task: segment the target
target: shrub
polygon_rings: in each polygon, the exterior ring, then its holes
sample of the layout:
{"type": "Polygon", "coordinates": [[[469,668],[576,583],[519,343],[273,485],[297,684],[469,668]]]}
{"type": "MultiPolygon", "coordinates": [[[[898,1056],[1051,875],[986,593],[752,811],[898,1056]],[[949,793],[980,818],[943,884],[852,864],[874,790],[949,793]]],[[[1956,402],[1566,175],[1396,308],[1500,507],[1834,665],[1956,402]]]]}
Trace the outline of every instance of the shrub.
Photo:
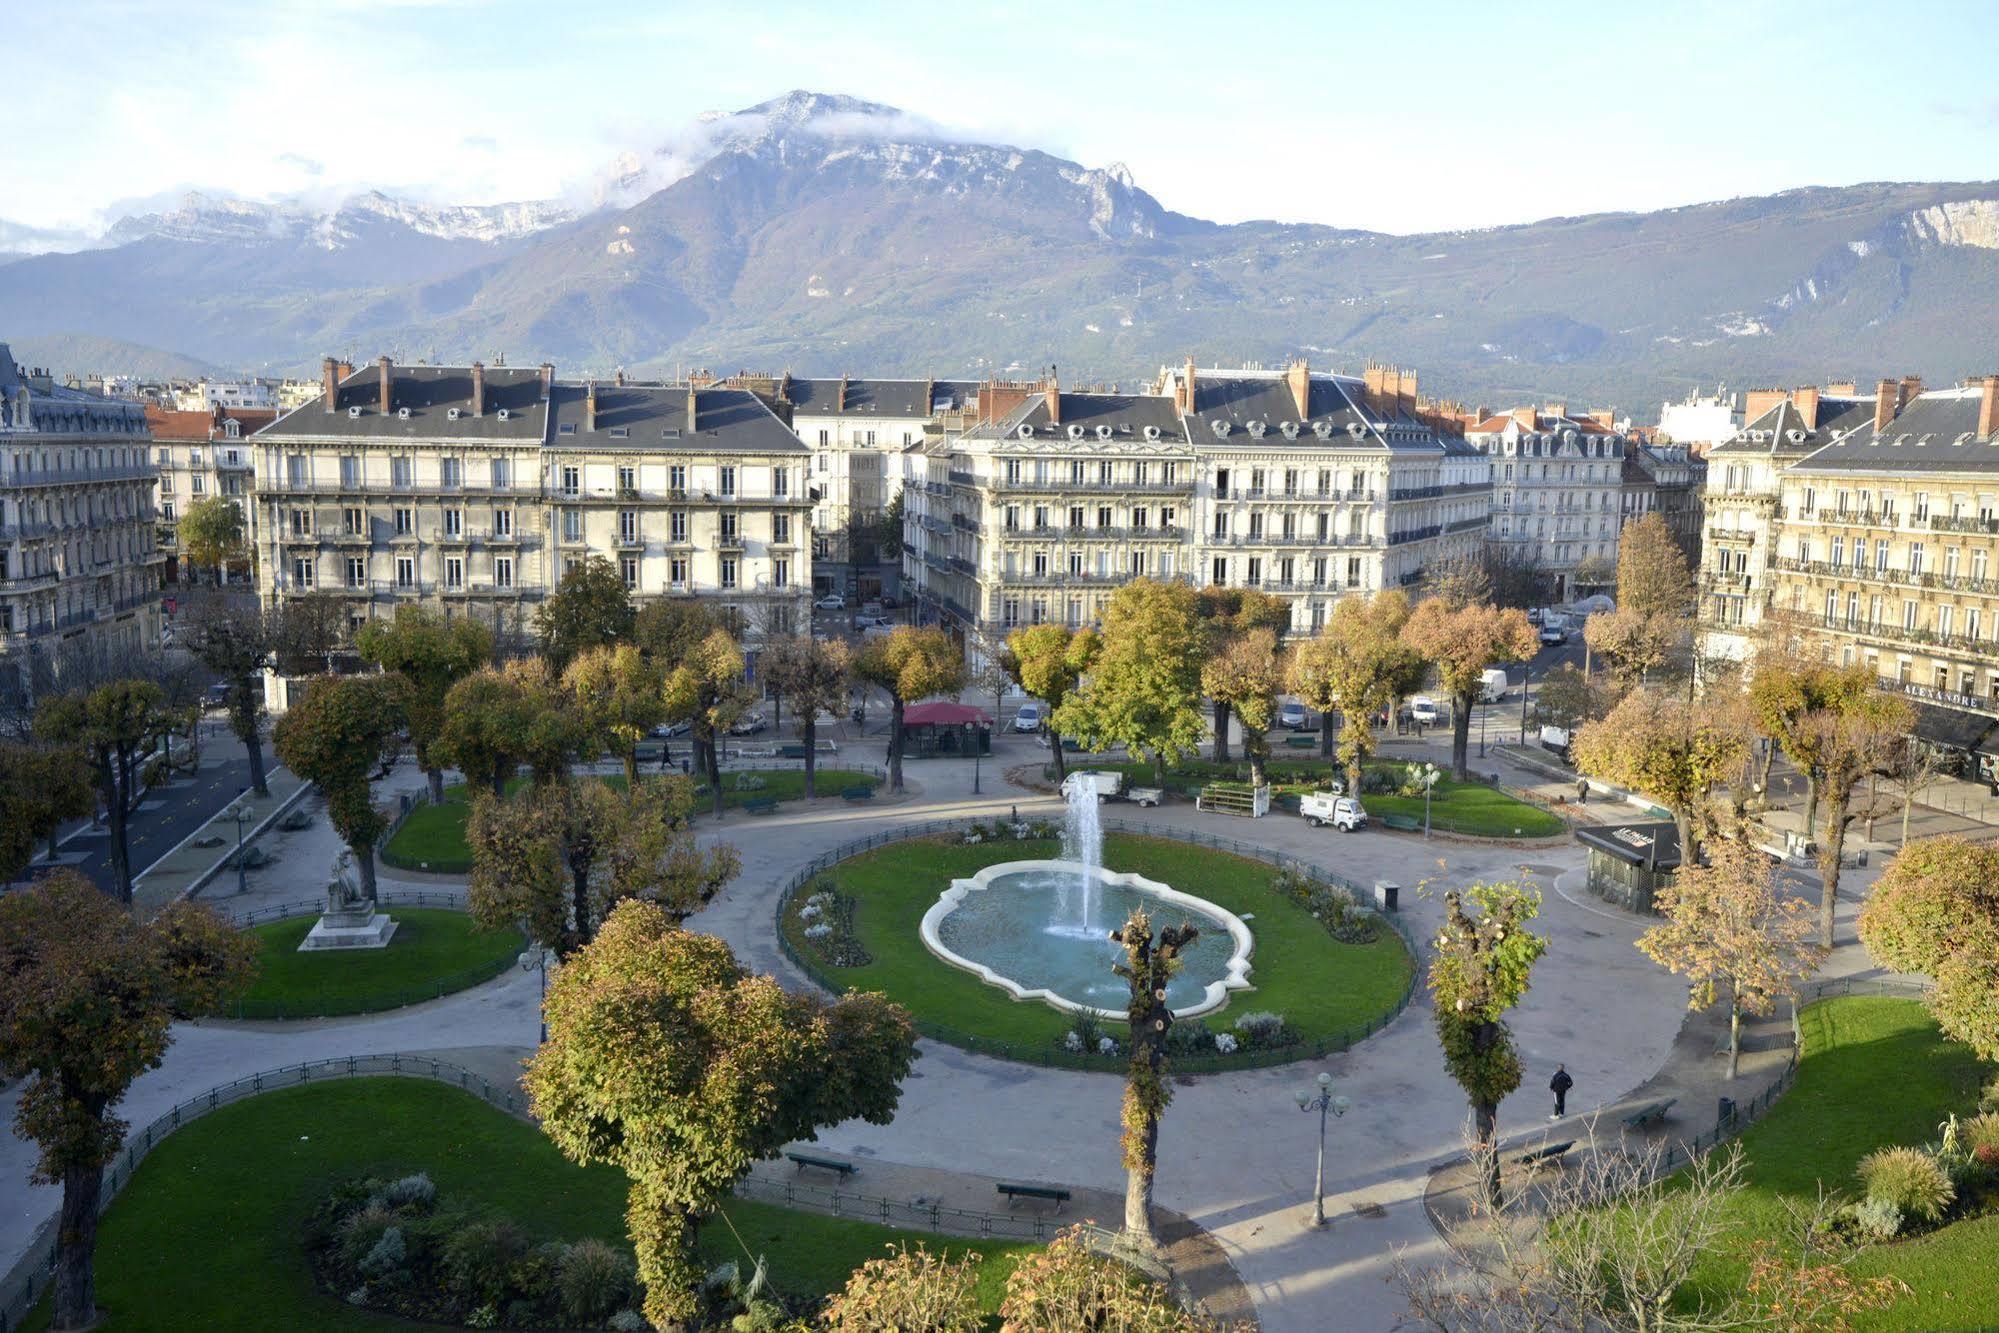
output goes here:
{"type": "Polygon", "coordinates": [[[633,1308],[620,1311],[609,1320],[608,1327],[615,1333],[652,1333],[652,1326],[643,1314],[633,1308]]]}
{"type": "Polygon", "coordinates": [[[1996,1075],[1982,1087],[1979,1103],[1980,1113],[1992,1113],[1999,1112],[1999,1075],[1996,1075]]]}
{"type": "Polygon", "coordinates": [[[1200,1333],[1209,1326],[1180,1310],[1163,1289],[1120,1264],[1093,1253],[1076,1231],[1065,1231],[1044,1250],[1026,1256],[1009,1276],[1000,1313],[1002,1325],[1012,1333],[1066,1333],[1079,1329],[1116,1329],[1124,1333],[1200,1333]]]}
{"type": "Polygon", "coordinates": [[[375,1248],[385,1231],[397,1223],[397,1215],[384,1206],[371,1202],[349,1216],[339,1225],[337,1233],[337,1252],[342,1264],[357,1268],[375,1248]]]}
{"type": "Polygon", "coordinates": [[[1868,1200],[1891,1204],[1903,1215],[1933,1222],[1941,1218],[1955,1197],[1955,1191],[1944,1167],[1930,1155],[1919,1149],[1899,1146],[1879,1150],[1862,1159],[1856,1171],[1868,1200]]]}
{"type": "Polygon", "coordinates": [[[1861,1231],[1871,1239],[1884,1240],[1893,1238],[1900,1230],[1903,1218],[1901,1210],[1884,1199],[1871,1197],[1854,1206],[1854,1217],[1861,1231]]]}
{"type": "Polygon", "coordinates": [[[851,1274],[843,1290],[831,1298],[822,1315],[822,1327],[829,1333],[900,1333],[904,1330],[924,1330],[928,1333],[976,1333],[981,1327],[974,1269],[979,1257],[970,1253],[955,1261],[928,1252],[920,1244],[913,1250],[905,1246],[890,1246],[890,1257],[869,1260],[851,1274]]]}
{"type": "Polygon", "coordinates": [[[1237,1016],[1233,1025],[1238,1041],[1250,1050],[1271,1048],[1290,1044],[1290,1033],[1282,1016],[1268,1011],[1254,1011],[1237,1016]]]}
{"type": "Polygon", "coordinates": [[[434,1204],[436,1196],[436,1187],[426,1173],[419,1172],[399,1179],[389,1184],[383,1192],[384,1199],[390,1207],[426,1210],[434,1204]]]}
{"type": "Polygon", "coordinates": [[[1395,777],[1389,771],[1380,769],[1368,769],[1363,774],[1361,784],[1361,794],[1366,795],[1371,794],[1378,795],[1389,794],[1397,789],[1398,783],[1395,777]]]}
{"type": "Polygon", "coordinates": [[[1088,1051],[1096,1050],[1104,1033],[1101,1022],[1096,1015],[1089,1013],[1076,1013],[1074,1017],[1071,1032],[1077,1040],[1077,1048],[1088,1051]]]}
{"type": "Polygon", "coordinates": [[[401,1227],[390,1225],[383,1230],[374,1245],[358,1264],[360,1271],[374,1281],[389,1281],[400,1276],[407,1254],[401,1227]]]}
{"type": "Polygon", "coordinates": [[[531,1247],[523,1229],[507,1218],[469,1222],[448,1237],[443,1244],[442,1267],[450,1289],[466,1302],[496,1303],[508,1296],[514,1269],[531,1247]]]}
{"type": "Polygon", "coordinates": [[[633,1258],[617,1247],[593,1238],[581,1240],[564,1248],[560,1259],[558,1283],[564,1312],[575,1322],[593,1325],[603,1322],[630,1303],[635,1296],[636,1268],[633,1258]]]}
{"type": "Polygon", "coordinates": [[[1234,1053],[1238,1047],[1238,1040],[1232,1033],[1223,1032],[1214,1034],[1214,1041],[1216,1052],[1225,1055],[1234,1053]]]}
{"type": "Polygon", "coordinates": [[[1987,1111],[1962,1123],[1961,1128],[1962,1142],[1975,1160],[1987,1168],[1999,1167],[1999,1112],[1987,1111]]]}

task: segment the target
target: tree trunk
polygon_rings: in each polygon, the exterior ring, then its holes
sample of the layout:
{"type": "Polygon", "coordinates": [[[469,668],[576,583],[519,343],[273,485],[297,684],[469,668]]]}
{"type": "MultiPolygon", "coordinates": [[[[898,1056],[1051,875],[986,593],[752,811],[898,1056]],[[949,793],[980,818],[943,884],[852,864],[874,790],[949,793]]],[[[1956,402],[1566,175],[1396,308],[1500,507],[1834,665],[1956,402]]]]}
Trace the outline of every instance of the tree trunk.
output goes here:
{"type": "Polygon", "coordinates": [[[1870,773],[1868,800],[1866,815],[1865,839],[1870,842],[1874,840],[1876,819],[1878,812],[1878,775],[1870,773]]]}
{"type": "Polygon", "coordinates": [[[1730,1023],[1728,1076],[1731,1081],[1738,1077],[1740,1046],[1740,1017],[1741,1011],[1740,996],[1732,988],[1730,1006],[1730,1023]]]}
{"type": "Polygon", "coordinates": [[[1488,1203],[1497,1206],[1501,1199],[1501,1180],[1499,1156],[1495,1141],[1497,1103],[1474,1103],[1475,1130],[1481,1154],[1485,1158],[1484,1183],[1488,1203]]]}
{"type": "Polygon", "coordinates": [[[1826,833],[1821,846],[1818,860],[1823,884],[1819,915],[1819,941],[1822,947],[1830,950],[1834,944],[1835,919],[1841,870],[1841,855],[1847,824],[1847,798],[1836,791],[1827,801],[1826,833]]]}
{"type": "Polygon", "coordinates": [[[107,816],[110,839],[114,883],[119,901],[129,906],[133,900],[133,887],[127,838],[129,778],[129,764],[120,757],[108,760],[106,766],[110,771],[111,787],[107,802],[107,816]]]}
{"type": "Polygon", "coordinates": [[[440,767],[432,766],[426,768],[430,801],[434,805],[442,805],[444,800],[444,792],[443,773],[440,767]]]}
{"type": "Polygon", "coordinates": [[[1249,764],[1251,786],[1264,786],[1267,781],[1267,754],[1262,744],[1253,745],[1246,737],[1244,748],[1249,764]]]}
{"type": "Polygon", "coordinates": [[[902,766],[904,738],[903,734],[904,700],[897,694],[891,694],[891,731],[888,749],[889,759],[889,783],[891,792],[898,794],[903,791],[903,771],[902,766]]]}
{"type": "Polygon", "coordinates": [[[1819,801],[1818,783],[1815,775],[1808,770],[1805,774],[1807,790],[1807,799],[1803,822],[1803,835],[1807,844],[1813,842],[1817,822],[1816,818],[1819,801]]]}
{"type": "Polygon", "coordinates": [[[1143,1165],[1127,1167],[1124,1230],[1126,1235],[1148,1251],[1156,1245],[1151,1216],[1159,1125],[1158,1116],[1147,1116],[1138,1138],[1143,1165]]]}
{"type": "Polygon", "coordinates": [[[50,863],[58,862],[60,854],[58,840],[59,826],[50,828],[47,837],[47,853],[46,860],[50,863]]]}
{"type": "Polygon", "coordinates": [[[1774,739],[1768,739],[1762,760],[1760,777],[1758,783],[1759,792],[1763,795],[1767,803],[1767,796],[1771,774],[1777,752],[1777,745],[1774,739]]]}
{"type": "Polygon", "coordinates": [[[621,758],[627,782],[627,793],[628,799],[638,793],[638,762],[636,744],[626,746],[621,758]]]}
{"type": "Polygon", "coordinates": [[[571,907],[574,923],[571,936],[579,946],[588,942],[594,933],[591,928],[589,909],[589,881],[590,863],[587,859],[579,860],[572,857],[570,866],[572,881],[572,902],[571,907]]]}
{"type": "Polygon", "coordinates": [[[1698,848],[1690,812],[1675,809],[1672,813],[1675,826],[1680,845],[1680,865],[1691,865],[1696,863],[1698,855],[1698,848]]]}
{"type": "Polygon", "coordinates": [[[1212,757],[1215,763],[1225,763],[1230,761],[1230,750],[1228,736],[1228,726],[1231,710],[1229,702],[1217,699],[1213,703],[1214,739],[1212,750],[1212,757]]]}
{"type": "Polygon", "coordinates": [[[1062,737],[1058,728],[1050,725],[1046,731],[1050,742],[1055,772],[1055,778],[1058,788],[1067,777],[1066,762],[1062,745],[1062,737]]]}
{"type": "Polygon", "coordinates": [[[719,817],[723,815],[725,808],[725,799],[719,762],[721,744],[719,735],[711,734],[703,744],[703,753],[705,757],[707,774],[712,792],[714,814],[719,817]]]}
{"type": "Polygon", "coordinates": [[[54,1283],[54,1315],[51,1327],[59,1330],[86,1329],[95,1322],[94,1249],[97,1236],[102,1167],[71,1165],[63,1170],[56,1277],[54,1283]]]}
{"type": "Polygon", "coordinates": [[[1455,705],[1452,726],[1452,767],[1454,777],[1461,781],[1468,780],[1468,758],[1472,695],[1468,693],[1452,695],[1455,705]]]}
{"type": "Polygon", "coordinates": [[[266,797],[270,796],[260,735],[253,729],[251,733],[243,739],[249,763],[252,792],[259,797],[266,797]]]}
{"type": "Polygon", "coordinates": [[[801,728],[804,755],[803,764],[804,780],[804,797],[808,800],[815,798],[816,742],[816,715],[807,714],[801,728]]]}
{"type": "Polygon", "coordinates": [[[491,777],[491,786],[492,794],[497,798],[504,797],[506,782],[512,766],[504,762],[495,764],[491,777]]]}
{"type": "Polygon", "coordinates": [[[376,871],[373,844],[365,841],[357,844],[350,843],[349,848],[353,852],[358,874],[359,888],[363,897],[372,904],[377,899],[376,871]]]}
{"type": "MultiPolygon", "coordinates": [[[[1330,761],[1334,756],[1334,727],[1335,713],[1331,710],[1321,711],[1320,758],[1330,761]]],[[[1342,725],[1351,725],[1351,721],[1343,719],[1342,725]]]]}
{"type": "Polygon", "coordinates": [[[1157,785],[1164,787],[1168,778],[1166,752],[1162,749],[1154,752],[1152,759],[1154,766],[1157,785]]]}
{"type": "Polygon", "coordinates": [[[1915,792],[1911,789],[1905,793],[1901,813],[1901,848],[1906,849],[1908,844],[1911,810],[1914,803],[1915,792]]]}

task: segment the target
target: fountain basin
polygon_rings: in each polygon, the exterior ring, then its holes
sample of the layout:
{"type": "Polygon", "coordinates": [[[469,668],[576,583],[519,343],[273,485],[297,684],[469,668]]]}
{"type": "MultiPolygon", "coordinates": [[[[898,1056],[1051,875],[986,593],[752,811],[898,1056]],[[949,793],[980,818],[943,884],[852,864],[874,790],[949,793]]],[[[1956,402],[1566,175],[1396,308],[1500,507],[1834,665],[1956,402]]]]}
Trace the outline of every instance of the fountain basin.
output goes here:
{"type": "Polygon", "coordinates": [[[1168,987],[1168,1001],[1176,1018],[1198,1015],[1222,1006],[1231,990],[1248,989],[1252,935],[1242,919],[1208,901],[1135,874],[1115,872],[1068,859],[1001,862],[951,884],[925,914],[919,929],[924,943],[936,956],[1021,1000],[1040,1000],[1061,1011],[1125,1019],[1128,987],[1111,969],[1122,958],[1123,948],[1109,939],[1109,931],[1122,925],[1134,905],[1146,907],[1157,928],[1189,920],[1201,933],[1182,955],[1182,967],[1168,987]],[[1085,882],[1085,915],[1079,919],[1071,899],[1085,882]]]}

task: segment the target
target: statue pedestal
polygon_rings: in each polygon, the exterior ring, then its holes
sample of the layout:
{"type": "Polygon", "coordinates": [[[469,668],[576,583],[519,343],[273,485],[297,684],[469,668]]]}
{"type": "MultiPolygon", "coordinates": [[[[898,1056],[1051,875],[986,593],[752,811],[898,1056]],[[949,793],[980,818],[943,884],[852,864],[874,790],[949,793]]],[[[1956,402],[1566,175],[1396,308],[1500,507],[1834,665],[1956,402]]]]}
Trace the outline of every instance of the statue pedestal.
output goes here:
{"type": "Polygon", "coordinates": [[[376,911],[374,902],[364,902],[354,909],[325,912],[298,947],[300,951],[355,949],[379,949],[388,946],[398,924],[386,914],[376,911]]]}

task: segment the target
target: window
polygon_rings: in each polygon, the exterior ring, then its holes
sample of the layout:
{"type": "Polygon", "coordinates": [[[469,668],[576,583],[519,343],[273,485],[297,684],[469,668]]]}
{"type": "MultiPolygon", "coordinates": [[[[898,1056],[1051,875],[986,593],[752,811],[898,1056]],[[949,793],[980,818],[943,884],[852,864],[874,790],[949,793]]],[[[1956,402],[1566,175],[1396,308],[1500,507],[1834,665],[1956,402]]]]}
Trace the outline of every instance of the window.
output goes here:
{"type": "Polygon", "coordinates": [[[300,589],[312,589],[315,585],[315,562],[310,558],[300,558],[293,560],[293,586],[300,589]]]}
{"type": "Polygon", "coordinates": [[[732,557],[723,557],[720,562],[720,587],[725,590],[730,590],[737,587],[737,575],[738,561],[732,557]]]}
{"type": "Polygon", "coordinates": [[[396,584],[399,589],[409,589],[415,587],[415,562],[412,556],[397,556],[396,561],[396,584]]]}
{"type": "Polygon", "coordinates": [[[736,492],[736,468],[731,465],[724,465],[719,470],[719,494],[726,496],[733,496],[736,492]]]}
{"type": "Polygon", "coordinates": [[[1005,508],[1003,518],[1003,528],[1007,531],[1017,531],[1019,527],[1019,507],[1010,505],[1005,508]]]}
{"type": "Polygon", "coordinates": [[[688,580],[688,560],[683,557],[676,557],[669,561],[670,586],[677,590],[685,590],[688,580]]]}
{"type": "Polygon", "coordinates": [[[622,464],[617,467],[617,484],[621,498],[635,498],[637,490],[636,483],[636,470],[632,465],[622,464]]]}
{"type": "Polygon", "coordinates": [[[1002,616],[1003,624],[1009,627],[1019,624],[1019,602],[1017,598],[1008,598],[1003,601],[1002,616]]]}
{"type": "Polygon", "coordinates": [[[456,508],[448,508],[442,511],[443,533],[448,538],[454,538],[461,537],[463,533],[463,512],[456,508]]]}
{"type": "Polygon", "coordinates": [[[738,537],[738,516],[733,512],[723,512],[720,516],[720,538],[726,542],[734,542],[738,537]]]}
{"type": "Polygon", "coordinates": [[[413,467],[412,460],[407,456],[398,456],[391,459],[391,476],[392,486],[396,489],[408,489],[412,486],[413,467]]]}
{"type": "Polygon", "coordinates": [[[444,565],[444,587],[451,589],[458,589],[463,587],[463,569],[464,563],[462,557],[453,556],[445,558],[444,565]]]}
{"type": "Polygon", "coordinates": [[[286,460],[287,478],[288,484],[294,487],[304,487],[307,483],[307,461],[304,455],[289,455],[286,460]]]}
{"type": "Polygon", "coordinates": [[[447,489],[457,489],[462,486],[463,470],[462,460],[455,458],[445,458],[440,461],[440,487],[447,489]]]}
{"type": "Polygon", "coordinates": [[[580,492],[580,469],[573,465],[563,465],[560,470],[560,489],[564,495],[574,497],[580,492]]]}
{"type": "Polygon", "coordinates": [[[508,509],[496,508],[493,512],[493,535],[497,538],[510,538],[513,533],[513,512],[508,509]]]}
{"type": "Polygon", "coordinates": [[[1048,572],[1048,562],[1046,553],[1038,550],[1032,557],[1032,573],[1037,577],[1045,577],[1048,572]]]}
{"type": "Polygon", "coordinates": [[[624,586],[629,591],[636,591],[638,584],[638,561],[636,557],[626,556],[620,558],[620,571],[624,586]]]}
{"type": "Polygon", "coordinates": [[[1129,553],[1129,574],[1134,577],[1143,577],[1146,571],[1146,552],[1140,548],[1129,553]]]}
{"type": "MultiPolygon", "coordinates": [[[[1325,557],[1315,557],[1312,562],[1312,581],[1315,586],[1325,586],[1327,582],[1328,562],[1325,557]]],[[[1315,603],[1315,614],[1319,611],[1315,603]]]]}
{"type": "Polygon", "coordinates": [[[511,484],[511,461],[504,458],[492,458],[489,465],[491,486],[495,489],[507,489],[511,484]]]}
{"type": "Polygon", "coordinates": [[[399,507],[394,510],[394,531],[397,536],[409,536],[413,531],[413,510],[407,507],[399,507]]]}
{"type": "Polygon", "coordinates": [[[1936,632],[1939,638],[1946,639],[1951,635],[1954,622],[1954,607],[1947,605],[1938,608],[1936,616],[1936,632]]]}
{"type": "Polygon", "coordinates": [[[638,513],[634,510],[622,510],[619,514],[619,535],[621,541],[630,543],[638,541],[638,513]]]}
{"type": "Polygon", "coordinates": [[[1875,570],[1880,571],[1886,571],[1888,567],[1889,553],[1889,543],[1887,539],[1878,539],[1875,543],[1875,570]]]}
{"type": "Polygon", "coordinates": [[[1908,572],[1913,575],[1922,575],[1925,549],[1923,542],[1912,542],[1910,548],[1908,572]]]}
{"type": "Polygon", "coordinates": [[[1263,523],[1264,515],[1259,511],[1253,511],[1249,516],[1249,528],[1248,535],[1251,540],[1258,540],[1263,537],[1264,527],[1263,523]]]}
{"type": "Polygon", "coordinates": [[[686,511],[671,511],[670,516],[670,540],[677,543],[687,542],[688,538],[688,516],[686,511]]]}
{"type": "Polygon", "coordinates": [[[1830,564],[1837,565],[1844,563],[1845,549],[1845,544],[1843,536],[1836,536],[1832,538],[1830,564]]]}
{"type": "Polygon", "coordinates": [[[1047,505],[1035,505],[1033,513],[1033,525],[1036,531],[1048,529],[1048,519],[1049,511],[1047,505]]]}
{"type": "Polygon", "coordinates": [[[292,535],[298,537],[304,537],[312,535],[312,511],[304,508],[293,508],[290,512],[290,527],[292,535]]]}
{"type": "Polygon", "coordinates": [[[789,587],[789,559],[780,558],[773,561],[773,572],[772,579],[773,587],[777,589],[785,589],[789,587]]]}
{"type": "Polygon", "coordinates": [[[1068,555],[1068,572],[1071,577],[1081,577],[1085,572],[1083,552],[1078,551],[1071,551],[1068,555]]]}
{"type": "Polygon", "coordinates": [[[512,557],[501,556],[494,559],[494,580],[496,588],[507,589],[514,587],[514,562],[512,557]]]}
{"type": "Polygon", "coordinates": [[[1904,600],[1903,605],[1903,621],[1902,628],[1906,631],[1913,631],[1916,627],[1918,611],[1918,604],[1912,600],[1904,600]]]}
{"type": "Polygon", "coordinates": [[[581,541],[583,534],[583,515],[580,509],[564,509],[562,513],[562,536],[565,541],[581,541]]]}
{"type": "Polygon", "coordinates": [[[789,469],[785,467],[778,467],[773,470],[773,496],[777,498],[787,498],[789,493],[789,469]]]}
{"type": "Polygon", "coordinates": [[[781,513],[773,515],[772,524],[772,543],[780,545],[787,544],[791,541],[791,515],[781,513]]]}
{"type": "Polygon", "coordinates": [[[1914,520],[1918,523],[1927,523],[1929,515],[1929,497],[1927,492],[1917,492],[1913,498],[1914,520]]]}
{"type": "Polygon", "coordinates": [[[1216,540],[1225,540],[1229,534],[1229,515],[1225,512],[1217,512],[1214,517],[1213,535],[1216,540]]]}
{"type": "Polygon", "coordinates": [[[1071,485],[1080,486],[1085,485],[1085,464],[1083,460],[1070,460],[1069,469],[1069,481],[1071,485]]]}
{"type": "Polygon", "coordinates": [[[670,492],[683,495],[686,489],[687,479],[685,465],[670,465],[667,473],[670,492]]]}
{"type": "Polygon", "coordinates": [[[202,451],[198,448],[191,448],[189,451],[189,466],[193,469],[198,469],[202,467],[202,451]]]}
{"type": "Polygon", "coordinates": [[[1213,586],[1225,586],[1227,582],[1227,558],[1222,556],[1213,557],[1210,582],[1213,586]]]}
{"type": "Polygon", "coordinates": [[[828,429],[821,428],[817,432],[817,443],[819,447],[824,448],[828,446],[830,442],[828,429]]]}
{"type": "Polygon", "coordinates": [[[1246,586],[1253,587],[1260,587],[1262,583],[1262,557],[1250,557],[1247,563],[1246,586]]]}
{"type": "Polygon", "coordinates": [[[190,478],[192,494],[199,496],[205,493],[205,476],[200,473],[195,473],[190,478]]]}
{"type": "Polygon", "coordinates": [[[346,586],[351,589],[361,589],[366,587],[366,562],[364,558],[351,557],[346,560],[346,586]]]}

